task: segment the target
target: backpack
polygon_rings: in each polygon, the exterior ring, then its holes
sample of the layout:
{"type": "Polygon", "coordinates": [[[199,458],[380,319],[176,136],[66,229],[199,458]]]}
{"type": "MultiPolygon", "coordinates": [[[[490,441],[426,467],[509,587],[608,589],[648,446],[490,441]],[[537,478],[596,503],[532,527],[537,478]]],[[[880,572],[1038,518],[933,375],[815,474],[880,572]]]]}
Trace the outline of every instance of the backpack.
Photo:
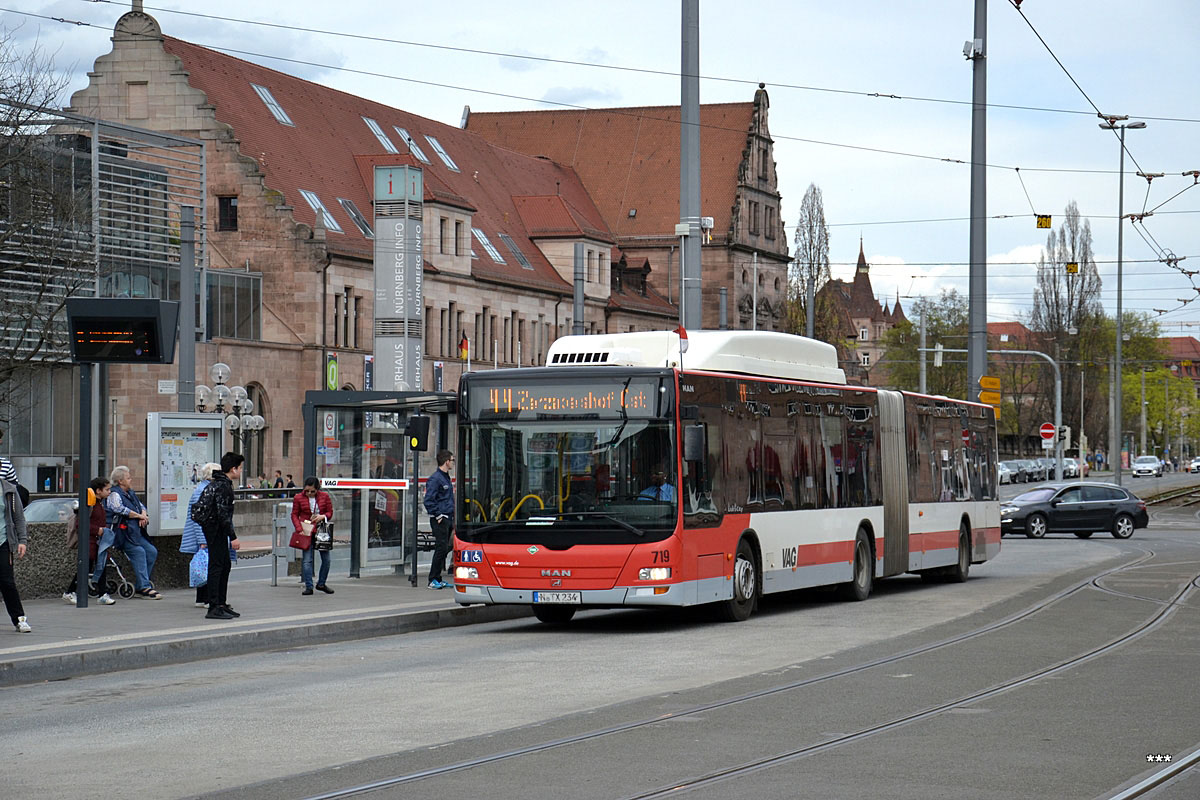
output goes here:
{"type": "Polygon", "coordinates": [[[191,519],[203,528],[212,527],[217,523],[217,514],[214,487],[211,483],[204,488],[191,509],[190,514],[191,519]]]}

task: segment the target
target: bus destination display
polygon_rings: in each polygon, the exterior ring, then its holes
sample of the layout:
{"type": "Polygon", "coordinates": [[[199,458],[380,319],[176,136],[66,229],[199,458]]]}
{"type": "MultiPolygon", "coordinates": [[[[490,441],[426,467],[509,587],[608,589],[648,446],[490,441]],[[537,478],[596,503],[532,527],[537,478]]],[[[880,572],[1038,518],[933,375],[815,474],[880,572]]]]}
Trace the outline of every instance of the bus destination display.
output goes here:
{"type": "Polygon", "coordinates": [[[658,379],[650,381],[603,383],[586,382],[571,385],[559,384],[528,384],[517,386],[498,384],[471,387],[469,403],[472,410],[478,416],[510,415],[525,412],[536,414],[595,414],[619,416],[623,414],[640,418],[656,416],[658,389],[658,379]]]}

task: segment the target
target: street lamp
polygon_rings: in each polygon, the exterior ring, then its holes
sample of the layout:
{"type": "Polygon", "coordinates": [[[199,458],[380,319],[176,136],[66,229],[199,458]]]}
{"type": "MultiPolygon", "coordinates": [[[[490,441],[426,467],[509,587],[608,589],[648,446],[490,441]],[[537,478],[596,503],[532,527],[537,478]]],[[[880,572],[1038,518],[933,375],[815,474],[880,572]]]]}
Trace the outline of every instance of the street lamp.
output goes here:
{"type": "MultiPolygon", "coordinates": [[[[219,362],[210,367],[210,376],[215,387],[211,388],[203,384],[195,386],[196,406],[198,411],[225,414],[224,425],[236,440],[238,451],[245,453],[249,451],[248,444],[250,434],[263,430],[265,426],[265,419],[260,415],[254,413],[254,401],[250,398],[246,389],[240,385],[228,385],[231,375],[230,366],[219,362]]],[[[242,487],[245,487],[246,469],[242,469],[242,487]]]]}
{"type": "Polygon", "coordinates": [[[1114,441],[1118,443],[1117,457],[1114,463],[1114,476],[1116,484],[1121,485],[1121,461],[1120,444],[1122,440],[1122,344],[1123,338],[1122,321],[1123,227],[1124,217],[1123,210],[1124,138],[1126,128],[1141,129],[1146,128],[1146,123],[1142,121],[1128,122],[1128,115],[1113,115],[1097,114],[1104,121],[1098,126],[1102,129],[1118,131],[1120,145],[1118,232],[1117,273],[1117,305],[1115,367],[1115,386],[1116,398],[1114,420],[1114,441]],[[1117,125],[1118,121],[1126,124],[1117,125]]]}

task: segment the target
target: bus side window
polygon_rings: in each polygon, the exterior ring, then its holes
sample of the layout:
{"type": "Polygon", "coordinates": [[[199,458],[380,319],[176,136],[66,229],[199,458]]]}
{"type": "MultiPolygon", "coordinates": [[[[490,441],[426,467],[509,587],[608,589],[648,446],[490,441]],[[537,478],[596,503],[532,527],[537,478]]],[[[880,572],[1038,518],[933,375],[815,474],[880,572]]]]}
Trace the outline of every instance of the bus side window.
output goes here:
{"type": "Polygon", "coordinates": [[[684,438],[685,459],[682,465],[681,479],[683,512],[688,527],[708,527],[716,525],[722,516],[720,509],[721,433],[720,409],[702,406],[698,422],[685,425],[684,438]],[[685,458],[688,456],[699,456],[694,459],[685,458]],[[699,445],[699,452],[694,450],[699,445]]]}

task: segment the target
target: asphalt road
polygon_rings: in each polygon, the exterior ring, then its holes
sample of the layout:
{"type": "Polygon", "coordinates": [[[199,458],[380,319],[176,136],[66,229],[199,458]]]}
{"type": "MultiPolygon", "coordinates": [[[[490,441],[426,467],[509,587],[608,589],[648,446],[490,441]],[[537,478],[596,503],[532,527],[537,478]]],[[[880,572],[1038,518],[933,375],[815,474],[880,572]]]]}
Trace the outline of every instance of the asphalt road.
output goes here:
{"type": "MultiPolygon", "coordinates": [[[[0,691],[0,752],[20,767],[5,770],[4,798],[76,797],[112,794],[166,798],[217,792],[240,798],[301,797],[529,747],[531,752],[386,788],[379,797],[600,798],[644,796],[731,769],[727,777],[691,787],[695,797],[1088,798],[1100,796],[1156,767],[1146,755],[1186,753],[1200,743],[1200,694],[1192,690],[1200,632],[1200,595],[1179,596],[1200,572],[1200,525],[1191,509],[1156,511],[1150,527],[1124,542],[1098,537],[1005,538],[1000,558],[974,568],[967,584],[926,585],[913,578],[889,579],[866,603],[842,603],[821,592],[770,598],[746,624],[718,624],[695,612],[585,612],[564,630],[527,622],[509,622],[143,670],[0,691]],[[1166,613],[1140,637],[1050,674],[1041,673],[1128,635],[1166,613]],[[973,631],[974,637],[876,666],[873,662],[973,631]],[[614,727],[623,730],[548,749],[542,744],[614,727]],[[1012,617],[1049,599],[1053,601],[1019,620],[1012,617]],[[917,715],[887,731],[874,728],[917,715]]],[[[1159,790],[1161,797],[1185,797],[1183,782],[1159,790]]]]}

